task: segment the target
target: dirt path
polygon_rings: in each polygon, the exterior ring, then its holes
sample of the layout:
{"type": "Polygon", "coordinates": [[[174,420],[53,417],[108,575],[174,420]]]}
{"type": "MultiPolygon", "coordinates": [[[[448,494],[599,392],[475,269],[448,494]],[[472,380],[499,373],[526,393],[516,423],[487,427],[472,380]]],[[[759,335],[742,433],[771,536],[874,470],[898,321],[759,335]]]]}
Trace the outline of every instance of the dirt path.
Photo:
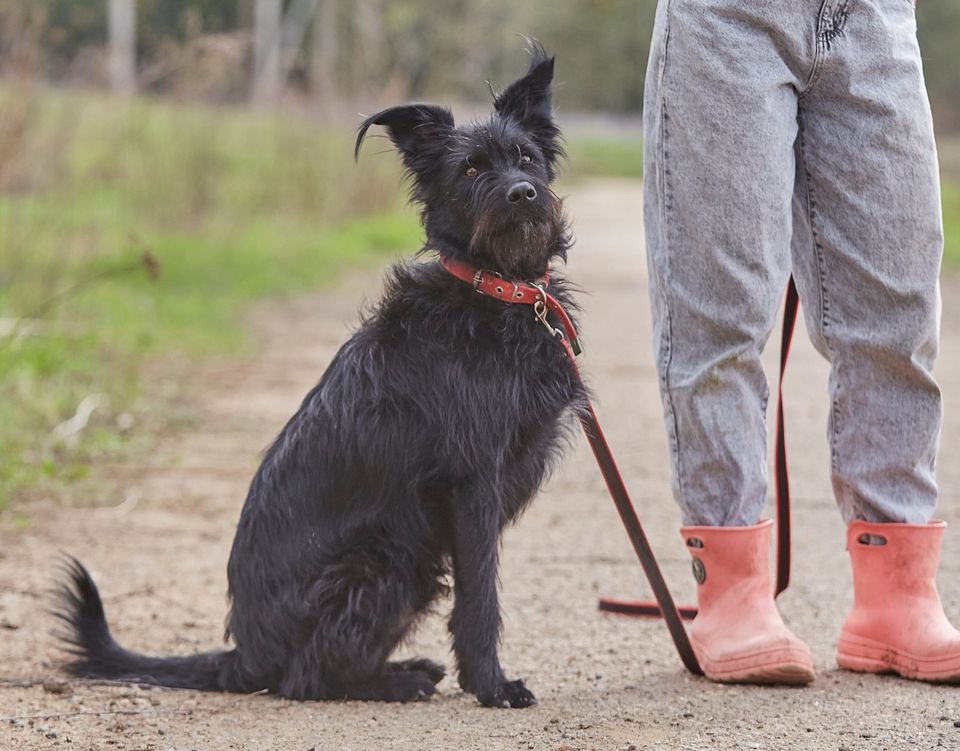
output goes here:
{"type": "MultiPolygon", "coordinates": [[[[531,710],[497,711],[481,708],[446,677],[439,696],[423,704],[295,703],[264,696],[231,696],[63,682],[44,605],[57,549],[81,555],[99,581],[117,637],[131,649],[180,654],[217,646],[224,617],[225,565],[234,524],[259,451],[292,413],[354,323],[359,302],[378,297],[379,276],[353,277],[333,291],[297,302],[265,305],[251,319],[264,345],[261,358],[245,366],[212,363],[201,370],[195,427],[163,443],[145,466],[114,468],[128,476],[128,495],[95,510],[37,506],[29,530],[0,532],[0,749],[281,749],[339,751],[378,749],[841,749],[960,748],[960,690],[840,672],[833,661],[834,642],[851,593],[841,522],[831,499],[824,438],[826,368],[800,333],[787,385],[796,528],[794,584],[780,602],[790,624],[812,647],[820,675],[804,690],[718,686],[684,674],[661,624],[601,616],[596,609],[597,595],[647,596],[641,574],[585,444],[581,440],[531,510],[506,537],[502,571],[505,623],[503,659],[511,675],[525,677],[541,703],[531,710]]],[[[603,294],[585,298],[585,369],[600,396],[599,413],[679,600],[694,596],[686,556],[678,541],[649,336],[639,185],[600,181],[577,188],[569,203],[578,237],[568,273],[586,289],[603,294]]],[[[960,623],[960,523],[954,499],[960,490],[957,396],[960,392],[960,285],[950,281],[945,290],[944,341],[939,373],[948,401],[941,465],[942,517],[951,522],[940,587],[950,616],[960,623]]],[[[405,651],[450,662],[443,609],[425,623],[405,651]]]]}

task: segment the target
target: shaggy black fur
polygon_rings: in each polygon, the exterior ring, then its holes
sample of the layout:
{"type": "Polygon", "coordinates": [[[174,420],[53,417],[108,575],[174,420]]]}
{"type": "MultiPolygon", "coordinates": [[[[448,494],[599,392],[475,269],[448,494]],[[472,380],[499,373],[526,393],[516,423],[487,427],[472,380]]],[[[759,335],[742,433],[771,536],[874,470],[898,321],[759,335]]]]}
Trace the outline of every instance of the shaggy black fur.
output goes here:
{"type": "MultiPolygon", "coordinates": [[[[433,256],[391,268],[383,299],[344,346],[267,452],[253,480],[240,519],[228,566],[230,609],[227,631],[237,646],[231,650],[177,658],[144,657],[121,648],[111,637],[95,585],[79,562],[71,561],[58,612],[69,628],[68,638],[78,659],[68,667],[75,674],[199,689],[251,692],[265,689],[293,699],[415,700],[433,694],[444,668],[427,660],[389,662],[392,651],[436,598],[446,592],[448,572],[453,574],[454,608],[449,624],[462,687],[488,706],[525,707],[536,701],[521,680],[507,680],[497,655],[501,623],[496,586],[500,532],[523,511],[551,468],[576,410],[584,408],[586,394],[561,346],[535,318],[530,305],[507,305],[481,295],[443,270],[433,256]]],[[[449,110],[430,105],[400,105],[368,118],[358,129],[357,152],[370,126],[383,125],[402,156],[426,232],[425,253],[443,253],[520,280],[540,277],[552,259],[565,259],[570,240],[560,201],[549,188],[563,151],[549,102],[554,61],[534,42],[529,72],[494,98],[495,114],[486,122],[456,128],[449,110]]],[[[573,306],[566,284],[554,273],[549,288],[567,307],[573,306]]]]}

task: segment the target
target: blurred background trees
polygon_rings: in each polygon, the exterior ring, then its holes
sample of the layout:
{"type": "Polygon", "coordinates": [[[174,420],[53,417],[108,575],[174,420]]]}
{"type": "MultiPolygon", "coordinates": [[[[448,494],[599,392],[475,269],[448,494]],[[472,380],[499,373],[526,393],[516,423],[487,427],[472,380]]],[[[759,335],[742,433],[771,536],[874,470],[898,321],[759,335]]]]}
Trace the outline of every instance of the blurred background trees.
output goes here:
{"type": "MultiPolygon", "coordinates": [[[[566,109],[639,112],[642,100],[643,76],[655,6],[654,0],[530,0],[520,3],[503,0],[449,0],[441,4],[422,0],[7,0],[6,25],[32,26],[39,40],[40,66],[47,80],[102,86],[110,81],[107,48],[110,6],[136,8],[136,81],[139,89],[231,101],[250,98],[259,80],[261,93],[274,94],[269,52],[275,52],[272,71],[279,71],[283,91],[325,107],[366,99],[477,98],[479,80],[503,81],[516,70],[520,54],[517,33],[533,34],[562,55],[558,100],[566,109]]],[[[960,36],[960,4],[955,0],[922,0],[917,11],[929,86],[941,128],[960,128],[960,78],[955,49],[960,36]]]]}
{"type": "Polygon", "coordinates": [[[321,97],[328,106],[338,100],[376,97],[386,91],[399,98],[441,97],[476,98],[478,81],[499,80],[515,72],[522,45],[518,33],[535,34],[552,48],[563,50],[565,105],[576,109],[599,108],[620,112],[637,111],[641,104],[642,76],[654,6],[650,0],[576,0],[559,4],[541,0],[516,3],[503,0],[451,0],[442,4],[416,0],[88,0],[6,0],[19,11],[7,13],[7,21],[38,26],[43,76],[53,81],[97,85],[110,81],[107,46],[111,5],[136,8],[136,77],[140,89],[236,100],[251,94],[269,56],[258,52],[263,43],[276,47],[286,90],[307,97],[321,97]],[[283,15],[278,34],[270,19],[275,13],[283,15]],[[258,43],[258,21],[263,34],[258,43]]]}

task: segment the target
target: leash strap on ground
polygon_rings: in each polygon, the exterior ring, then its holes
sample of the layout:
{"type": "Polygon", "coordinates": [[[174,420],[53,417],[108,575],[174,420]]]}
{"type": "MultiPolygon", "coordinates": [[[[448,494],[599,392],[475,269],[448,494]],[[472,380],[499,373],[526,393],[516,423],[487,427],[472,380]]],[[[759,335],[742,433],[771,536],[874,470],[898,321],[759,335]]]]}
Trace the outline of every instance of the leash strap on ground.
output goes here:
{"type": "MultiPolygon", "coordinates": [[[[776,595],[781,594],[789,585],[791,562],[791,530],[790,493],[787,462],[783,398],[783,381],[799,307],[799,296],[792,276],[788,283],[785,300],[779,366],[776,445],[775,452],[775,482],[777,501],[777,558],[776,595]]],[[[638,602],[601,598],[599,602],[599,610],[625,615],[645,617],[663,617],[662,603],[654,588],[657,602],[638,602]]],[[[685,619],[693,619],[698,612],[695,606],[681,606],[676,610],[685,619]]]]}

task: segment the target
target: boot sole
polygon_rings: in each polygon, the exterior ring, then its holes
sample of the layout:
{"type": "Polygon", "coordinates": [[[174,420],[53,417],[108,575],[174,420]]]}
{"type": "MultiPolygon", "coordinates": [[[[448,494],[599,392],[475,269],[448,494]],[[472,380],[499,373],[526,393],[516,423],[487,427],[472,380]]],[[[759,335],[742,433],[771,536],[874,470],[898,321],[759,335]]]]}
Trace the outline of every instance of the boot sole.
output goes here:
{"type": "Polygon", "coordinates": [[[704,655],[701,650],[697,650],[700,663],[706,677],[717,682],[774,685],[807,685],[814,680],[815,675],[810,655],[800,650],[790,649],[778,649],[747,655],[740,658],[722,661],[714,661],[704,655]]]}
{"type": "Polygon", "coordinates": [[[844,634],[840,638],[837,651],[837,662],[840,667],[852,671],[879,674],[895,674],[908,679],[937,683],[960,683],[960,655],[951,658],[939,659],[926,659],[917,657],[880,642],[863,637],[844,634]]]}
{"type": "Polygon", "coordinates": [[[813,681],[815,676],[812,668],[801,663],[785,663],[746,670],[726,673],[716,673],[704,668],[705,676],[714,681],[722,683],[741,684],[787,685],[807,685],[813,681]]]}

